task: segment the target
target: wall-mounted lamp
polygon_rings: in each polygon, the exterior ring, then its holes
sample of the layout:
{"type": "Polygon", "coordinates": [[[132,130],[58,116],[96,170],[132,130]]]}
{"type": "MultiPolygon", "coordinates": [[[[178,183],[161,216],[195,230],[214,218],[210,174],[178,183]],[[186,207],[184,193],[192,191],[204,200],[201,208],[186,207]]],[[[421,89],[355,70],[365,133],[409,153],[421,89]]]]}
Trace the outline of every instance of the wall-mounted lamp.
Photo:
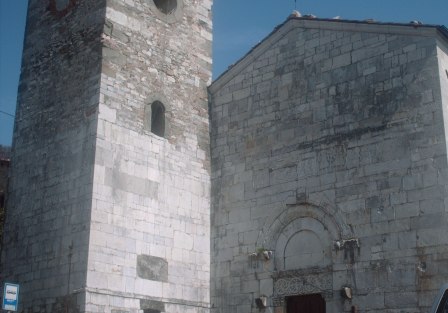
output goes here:
{"type": "Polygon", "coordinates": [[[265,260],[270,260],[273,254],[273,251],[268,250],[264,250],[262,253],[263,256],[265,260]]]}
{"type": "Polygon", "coordinates": [[[261,260],[266,260],[266,261],[271,259],[273,255],[273,251],[272,250],[268,250],[264,248],[258,248],[257,251],[249,254],[250,257],[256,257],[260,259],[261,260]]]}
{"type": "Polygon", "coordinates": [[[267,307],[267,297],[265,296],[260,296],[260,297],[255,299],[255,302],[258,309],[263,309],[267,307]]]}
{"type": "Polygon", "coordinates": [[[351,238],[353,239],[345,239],[337,240],[334,242],[334,246],[336,250],[340,250],[352,247],[353,248],[360,248],[360,244],[359,239],[355,238],[351,238]]]}
{"type": "Polygon", "coordinates": [[[350,287],[344,286],[343,288],[342,286],[341,293],[342,297],[346,299],[352,299],[352,289],[350,287]]]}

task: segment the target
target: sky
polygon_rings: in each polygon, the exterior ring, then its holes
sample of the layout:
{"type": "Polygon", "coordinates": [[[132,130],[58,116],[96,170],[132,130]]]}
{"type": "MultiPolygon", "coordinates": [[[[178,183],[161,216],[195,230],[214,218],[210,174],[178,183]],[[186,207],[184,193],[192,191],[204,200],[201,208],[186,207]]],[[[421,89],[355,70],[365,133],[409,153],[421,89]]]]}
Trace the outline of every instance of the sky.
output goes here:
{"type": "MultiPolygon", "coordinates": [[[[344,19],[362,20],[371,18],[383,22],[402,22],[406,23],[413,20],[418,20],[426,24],[448,25],[448,0],[279,0],[214,0],[213,11],[214,34],[213,55],[213,78],[217,77],[231,65],[237,61],[281,23],[296,9],[303,14],[313,14],[320,18],[330,18],[338,16],[344,19]]],[[[11,145],[13,118],[15,111],[23,41],[23,36],[26,16],[27,0],[0,0],[0,145],[11,145]]]]}

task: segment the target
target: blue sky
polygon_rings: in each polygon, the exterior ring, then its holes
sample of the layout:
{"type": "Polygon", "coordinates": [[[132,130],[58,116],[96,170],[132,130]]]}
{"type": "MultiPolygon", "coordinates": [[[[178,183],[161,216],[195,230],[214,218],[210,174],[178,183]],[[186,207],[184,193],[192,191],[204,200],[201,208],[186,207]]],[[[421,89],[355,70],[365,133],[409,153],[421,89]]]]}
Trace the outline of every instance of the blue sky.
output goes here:
{"type": "MultiPolygon", "coordinates": [[[[214,34],[213,57],[214,61],[213,76],[217,77],[230,65],[234,63],[250,49],[272,31],[275,26],[283,22],[295,7],[295,0],[214,0],[213,14],[214,18],[214,34]]],[[[337,16],[346,19],[352,19],[361,20],[369,18],[384,22],[408,22],[412,20],[418,20],[428,24],[439,24],[448,25],[448,0],[297,0],[297,9],[303,14],[313,14],[322,18],[331,18],[337,16]]],[[[24,31],[27,0],[0,0],[0,111],[13,115],[15,111],[18,81],[19,77],[23,36],[24,31]]],[[[13,120],[11,116],[0,112],[0,145],[10,145],[12,136],[13,120]]]]}

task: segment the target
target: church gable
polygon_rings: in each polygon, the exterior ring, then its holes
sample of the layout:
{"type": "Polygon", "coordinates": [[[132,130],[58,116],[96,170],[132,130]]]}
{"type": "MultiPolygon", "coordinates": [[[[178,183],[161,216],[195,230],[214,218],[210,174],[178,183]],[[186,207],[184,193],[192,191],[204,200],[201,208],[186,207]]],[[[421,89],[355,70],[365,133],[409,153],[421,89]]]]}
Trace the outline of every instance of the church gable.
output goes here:
{"type": "Polygon", "coordinates": [[[323,140],[333,140],[353,136],[359,136],[366,132],[385,130],[389,122],[399,117],[402,112],[418,108],[421,102],[428,101],[430,90],[421,91],[418,86],[423,80],[432,81],[437,85],[435,72],[429,69],[437,67],[436,34],[430,27],[417,36],[414,29],[407,34],[409,26],[398,27],[403,34],[391,32],[383,25],[360,25],[366,27],[366,32],[355,31],[353,24],[349,28],[340,26],[341,22],[324,22],[290,19],[213,83],[210,89],[212,100],[212,127],[229,129],[225,136],[242,136],[246,138],[246,145],[240,149],[253,149],[254,142],[259,142],[259,149],[269,150],[278,143],[278,134],[273,134],[271,125],[301,125],[300,136],[293,139],[303,146],[311,145],[321,135],[315,131],[318,124],[329,124],[328,119],[333,120],[338,130],[328,130],[330,136],[323,140]],[[412,89],[402,88],[405,83],[412,89]]]}
{"type": "MultiPolygon", "coordinates": [[[[281,46],[285,43],[284,38],[292,32],[305,32],[309,29],[313,34],[312,38],[295,38],[298,41],[302,39],[306,41],[310,39],[315,39],[302,48],[310,48],[330,43],[332,47],[334,39],[329,38],[317,40],[316,32],[321,31],[345,33],[354,33],[363,34],[364,37],[373,34],[387,36],[405,36],[428,37],[435,39],[439,39],[439,44],[443,43],[448,44],[448,30],[445,26],[423,25],[417,21],[413,21],[408,24],[392,23],[380,23],[372,20],[360,21],[332,19],[318,19],[312,16],[302,17],[296,17],[292,14],[286,21],[275,28],[271,33],[239,60],[234,64],[230,65],[227,71],[220,75],[209,88],[212,94],[222,89],[243,72],[248,71],[252,71],[253,66],[257,67],[257,62],[270,50],[272,46],[281,46]]],[[[328,62],[333,57],[339,54],[335,52],[326,58],[328,62]]],[[[361,46],[354,45],[355,50],[361,46]]],[[[348,43],[346,38],[343,44],[348,43]]],[[[299,48],[300,42],[296,42],[299,48]]],[[[345,49],[350,50],[346,45],[345,49]]],[[[308,54],[312,52],[308,49],[308,54]]],[[[344,36],[340,34],[335,36],[344,36]]],[[[266,63],[265,59],[262,63],[266,63]]]]}
{"type": "Polygon", "coordinates": [[[435,291],[424,282],[435,279],[426,267],[442,268],[447,260],[441,256],[446,250],[446,223],[424,223],[429,220],[446,221],[444,181],[442,173],[447,169],[442,99],[441,75],[443,67],[438,47],[446,39],[439,28],[427,26],[394,25],[315,20],[292,18],[286,22],[213,83],[209,90],[211,94],[210,114],[211,118],[212,192],[212,248],[215,253],[212,259],[212,302],[224,311],[256,312],[256,304],[265,302],[277,312],[285,313],[290,302],[309,301],[314,294],[329,312],[345,310],[349,304],[339,293],[348,286],[358,310],[369,312],[403,308],[423,311],[428,309],[426,303],[418,301],[418,293],[435,291]],[[409,291],[406,306],[394,303],[392,299],[403,298],[402,290],[409,291]],[[366,295],[384,301],[373,309],[366,295]],[[230,286],[241,286],[237,292],[230,286]]]}

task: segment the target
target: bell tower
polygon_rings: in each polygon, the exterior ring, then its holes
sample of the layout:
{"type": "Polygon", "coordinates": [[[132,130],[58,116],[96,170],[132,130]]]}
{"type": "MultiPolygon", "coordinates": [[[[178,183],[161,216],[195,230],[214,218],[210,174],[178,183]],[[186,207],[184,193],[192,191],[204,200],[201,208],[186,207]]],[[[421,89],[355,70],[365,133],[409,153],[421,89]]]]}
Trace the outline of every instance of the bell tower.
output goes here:
{"type": "Polygon", "coordinates": [[[20,309],[29,312],[209,312],[210,240],[210,166],[207,86],[211,80],[212,0],[29,0],[29,6],[13,145],[13,151],[1,269],[5,281],[20,284],[20,309]]]}

